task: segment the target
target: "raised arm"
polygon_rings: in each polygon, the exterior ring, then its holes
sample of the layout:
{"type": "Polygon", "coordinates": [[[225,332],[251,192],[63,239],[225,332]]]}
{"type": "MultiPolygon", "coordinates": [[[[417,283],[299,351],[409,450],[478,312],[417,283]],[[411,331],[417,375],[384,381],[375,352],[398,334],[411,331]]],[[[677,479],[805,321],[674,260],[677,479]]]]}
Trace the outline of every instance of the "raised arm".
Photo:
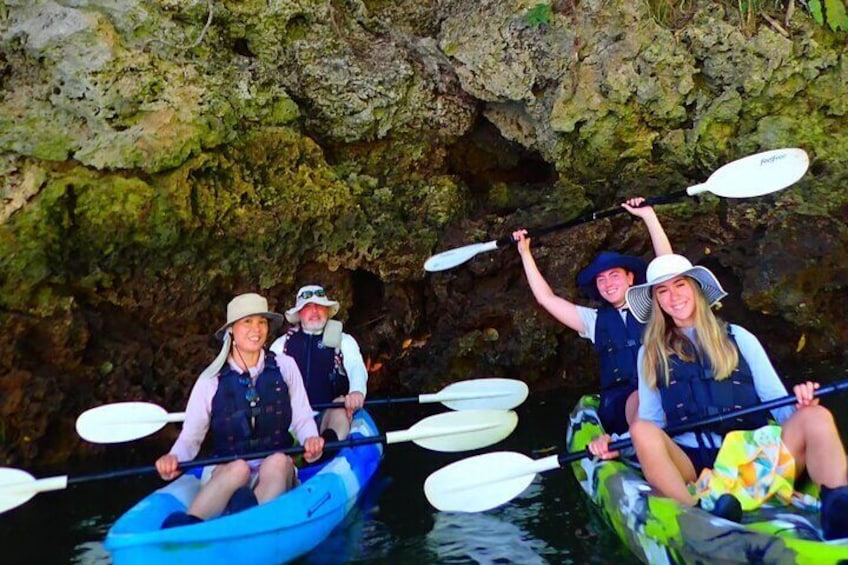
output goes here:
{"type": "Polygon", "coordinates": [[[655,212],[651,206],[639,206],[646,200],[642,197],[631,198],[620,205],[633,215],[641,218],[647,227],[652,243],[655,255],[658,256],[673,253],[672,248],[669,240],[655,212]]]}
{"type": "Polygon", "coordinates": [[[540,305],[563,324],[580,334],[584,333],[584,324],[578,312],[577,305],[555,294],[540,272],[530,249],[530,238],[526,237],[526,230],[519,230],[513,233],[528,283],[535,298],[540,305]]]}

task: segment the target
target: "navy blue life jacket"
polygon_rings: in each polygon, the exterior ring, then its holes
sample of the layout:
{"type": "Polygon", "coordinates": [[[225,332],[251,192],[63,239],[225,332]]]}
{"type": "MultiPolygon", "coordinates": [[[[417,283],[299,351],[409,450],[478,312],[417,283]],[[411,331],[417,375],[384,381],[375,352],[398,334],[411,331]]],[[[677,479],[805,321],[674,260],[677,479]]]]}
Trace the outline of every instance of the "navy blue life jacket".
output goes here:
{"type": "Polygon", "coordinates": [[[595,332],[594,346],[600,361],[600,377],[601,403],[599,413],[604,429],[609,433],[625,433],[628,428],[625,411],[626,401],[630,394],[638,388],[638,371],[637,364],[638,352],[641,345],[641,338],[645,325],[641,323],[628,311],[626,315],[626,324],[617,308],[603,307],[598,310],[595,332]]]}
{"type": "Polygon", "coordinates": [[[343,366],[343,360],[340,351],[327,347],[323,343],[323,334],[309,334],[303,331],[298,325],[288,331],[283,352],[294,358],[301,372],[309,401],[313,404],[332,402],[334,398],[347,394],[349,390],[349,381],[343,366]]]}
{"type": "Polygon", "coordinates": [[[227,364],[225,369],[219,376],[218,388],[212,402],[210,426],[214,436],[214,448],[216,455],[231,455],[290,447],[294,442],[289,430],[292,419],[292,413],[289,390],[272,355],[265,355],[265,368],[258,376],[254,386],[248,373],[239,374],[227,364]]]}
{"type": "MultiPolygon", "coordinates": [[[[674,355],[669,357],[670,372],[667,386],[663,377],[658,375],[658,386],[668,426],[672,427],[692,421],[717,415],[748,406],[759,404],[761,401],[756,392],[750,367],[740,352],[738,365],[728,377],[721,381],[715,381],[713,369],[696,354],[696,360],[687,362],[674,355]]],[[[702,429],[723,436],[730,431],[756,429],[768,424],[768,418],[764,411],[728,420],[702,429]]],[[[728,334],[738,352],[738,346],[728,326],[728,334]]]]}

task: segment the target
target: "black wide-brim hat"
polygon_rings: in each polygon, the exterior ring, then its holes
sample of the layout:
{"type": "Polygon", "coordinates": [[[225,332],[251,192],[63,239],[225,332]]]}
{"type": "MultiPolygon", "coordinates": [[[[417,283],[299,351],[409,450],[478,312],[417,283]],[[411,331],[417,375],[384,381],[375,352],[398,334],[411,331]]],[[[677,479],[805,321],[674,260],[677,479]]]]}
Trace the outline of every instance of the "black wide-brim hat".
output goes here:
{"type": "Polygon", "coordinates": [[[634,274],[634,285],[643,284],[646,280],[647,263],[639,257],[625,255],[612,251],[601,251],[589,265],[577,274],[577,286],[587,297],[597,300],[603,300],[598,291],[595,282],[595,278],[604,271],[615,268],[621,268],[634,274]]]}

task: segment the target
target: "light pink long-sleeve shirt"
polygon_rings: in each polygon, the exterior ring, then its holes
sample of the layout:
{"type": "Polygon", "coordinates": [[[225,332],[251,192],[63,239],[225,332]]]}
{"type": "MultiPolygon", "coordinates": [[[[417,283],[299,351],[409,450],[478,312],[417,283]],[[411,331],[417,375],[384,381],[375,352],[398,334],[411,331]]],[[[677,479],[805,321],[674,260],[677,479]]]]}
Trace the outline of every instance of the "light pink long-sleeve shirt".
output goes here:
{"type": "MultiPolygon", "coordinates": [[[[216,377],[198,379],[191,392],[186,409],[186,415],[182,430],[169,453],[177,456],[179,461],[188,461],[196,458],[210,426],[212,401],[218,388],[218,378],[216,377]]],[[[302,444],[310,437],[319,435],[300,372],[294,359],[287,355],[276,355],[276,361],[289,393],[292,410],[292,428],[298,440],[302,444]]],[[[265,352],[262,351],[258,365],[248,370],[254,382],[265,366],[265,352]]],[[[239,373],[243,373],[232,357],[228,357],[229,367],[239,373]]]]}

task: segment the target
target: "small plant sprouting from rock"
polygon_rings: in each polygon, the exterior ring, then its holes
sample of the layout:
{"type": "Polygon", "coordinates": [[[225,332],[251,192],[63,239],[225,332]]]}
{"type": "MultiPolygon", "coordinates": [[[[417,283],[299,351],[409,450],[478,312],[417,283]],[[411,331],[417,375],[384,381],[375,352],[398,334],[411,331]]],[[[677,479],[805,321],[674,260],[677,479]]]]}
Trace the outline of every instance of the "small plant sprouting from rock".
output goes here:
{"type": "Polygon", "coordinates": [[[530,25],[537,27],[550,25],[553,17],[553,11],[551,5],[548,3],[539,3],[525,13],[525,18],[530,25]]]}
{"type": "Polygon", "coordinates": [[[808,0],[807,6],[816,22],[820,25],[826,25],[833,31],[848,31],[848,12],[844,0],[808,0]]]}
{"type": "Polygon", "coordinates": [[[652,16],[657,23],[668,28],[677,29],[683,26],[691,18],[693,11],[693,3],[689,0],[648,0],[648,8],[652,16]]]}
{"type": "MultiPolygon", "coordinates": [[[[755,35],[761,19],[766,21],[779,33],[787,37],[790,35],[787,29],[796,7],[794,0],[785,1],[781,0],[716,0],[716,2],[732,8],[737,13],[742,30],[749,36],[755,35]]],[[[808,0],[799,2],[819,25],[824,26],[835,32],[848,30],[848,0],[808,0]]],[[[697,5],[690,0],[648,0],[647,4],[649,12],[655,21],[666,28],[679,29],[689,21],[697,5]]]]}

